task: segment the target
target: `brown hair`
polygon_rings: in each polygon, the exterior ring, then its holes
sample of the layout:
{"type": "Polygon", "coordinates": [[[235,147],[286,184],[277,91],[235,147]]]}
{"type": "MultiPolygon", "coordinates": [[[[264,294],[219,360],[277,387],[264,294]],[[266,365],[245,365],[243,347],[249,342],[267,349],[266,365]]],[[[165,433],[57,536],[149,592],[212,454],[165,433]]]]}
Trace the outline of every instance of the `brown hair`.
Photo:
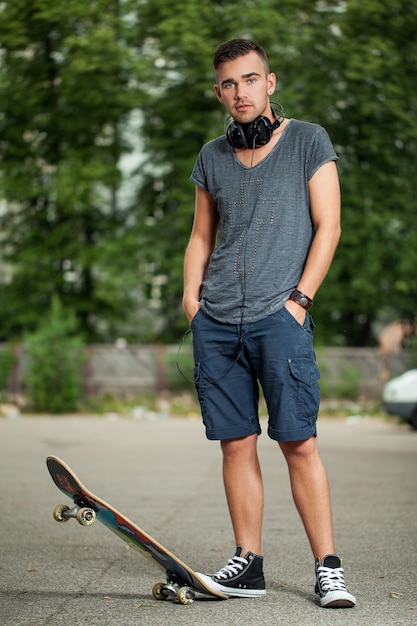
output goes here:
{"type": "Polygon", "coordinates": [[[257,53],[263,62],[267,75],[269,72],[269,64],[267,56],[263,48],[254,41],[252,40],[236,38],[222,44],[217,49],[213,58],[214,69],[216,71],[222,63],[245,55],[253,51],[257,53]]]}

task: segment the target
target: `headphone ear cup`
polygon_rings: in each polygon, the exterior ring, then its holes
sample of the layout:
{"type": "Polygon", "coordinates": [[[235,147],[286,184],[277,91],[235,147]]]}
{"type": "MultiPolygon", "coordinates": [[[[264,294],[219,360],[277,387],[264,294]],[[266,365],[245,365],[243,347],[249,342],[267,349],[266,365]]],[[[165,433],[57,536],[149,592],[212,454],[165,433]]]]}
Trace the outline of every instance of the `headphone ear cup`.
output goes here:
{"type": "Polygon", "coordinates": [[[268,118],[264,116],[260,116],[249,126],[247,130],[248,136],[248,142],[251,147],[253,146],[253,142],[255,141],[255,147],[260,147],[267,144],[270,140],[272,135],[273,130],[273,126],[268,118]]]}
{"type": "Polygon", "coordinates": [[[226,129],[226,136],[229,143],[233,148],[237,149],[248,148],[248,142],[242,126],[238,124],[233,120],[226,129]]]}
{"type": "Polygon", "coordinates": [[[271,124],[270,120],[265,116],[260,116],[248,124],[240,124],[232,119],[225,129],[225,133],[228,141],[231,146],[236,149],[257,148],[264,146],[269,142],[275,129],[280,126],[280,122],[278,118],[271,124]]]}

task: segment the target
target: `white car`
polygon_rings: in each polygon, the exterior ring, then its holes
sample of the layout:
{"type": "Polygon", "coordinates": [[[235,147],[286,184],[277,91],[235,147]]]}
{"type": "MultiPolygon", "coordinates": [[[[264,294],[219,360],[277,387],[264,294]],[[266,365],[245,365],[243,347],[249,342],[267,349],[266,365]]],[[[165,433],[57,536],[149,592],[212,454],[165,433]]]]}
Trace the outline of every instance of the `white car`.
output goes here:
{"type": "Polygon", "coordinates": [[[412,369],[386,383],[382,395],[383,407],[386,412],[392,415],[397,415],[407,420],[415,431],[417,429],[417,369],[412,369]]]}

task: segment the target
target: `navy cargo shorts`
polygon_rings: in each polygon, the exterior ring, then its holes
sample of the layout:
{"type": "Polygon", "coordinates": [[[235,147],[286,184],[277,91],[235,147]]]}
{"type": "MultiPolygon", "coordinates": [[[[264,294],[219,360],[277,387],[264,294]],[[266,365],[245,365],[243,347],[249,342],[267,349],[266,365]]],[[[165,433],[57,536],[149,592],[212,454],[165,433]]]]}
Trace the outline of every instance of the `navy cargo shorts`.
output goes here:
{"type": "Polygon", "coordinates": [[[275,313],[257,322],[245,324],[226,324],[209,317],[201,308],[192,321],[194,360],[194,381],[197,391],[207,438],[213,440],[235,439],[261,432],[258,409],[259,399],[259,383],[262,388],[268,410],[268,436],[277,441],[295,441],[304,440],[316,435],[316,423],[320,400],[319,380],[320,376],[313,347],[313,320],[308,312],[302,326],[284,306],[275,313]]]}

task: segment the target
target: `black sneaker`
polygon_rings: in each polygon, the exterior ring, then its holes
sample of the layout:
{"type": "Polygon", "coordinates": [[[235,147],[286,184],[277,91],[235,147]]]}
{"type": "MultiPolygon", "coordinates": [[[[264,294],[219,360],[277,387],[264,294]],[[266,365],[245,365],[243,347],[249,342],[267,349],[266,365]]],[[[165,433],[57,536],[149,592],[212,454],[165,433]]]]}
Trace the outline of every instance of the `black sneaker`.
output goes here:
{"type": "Polygon", "coordinates": [[[263,557],[249,552],[242,558],[242,548],[238,546],[234,557],[229,560],[227,565],[211,576],[200,574],[208,586],[214,590],[225,594],[229,596],[246,597],[257,597],[266,594],[264,577],[263,572],[263,557]]]}
{"type": "Polygon", "coordinates": [[[356,598],[351,594],[347,590],[344,579],[344,572],[341,560],[335,555],[326,555],[320,564],[320,559],[316,559],[315,570],[316,568],[316,583],[315,592],[318,596],[322,607],[329,608],[347,608],[355,606],[356,602],[356,598]]]}

